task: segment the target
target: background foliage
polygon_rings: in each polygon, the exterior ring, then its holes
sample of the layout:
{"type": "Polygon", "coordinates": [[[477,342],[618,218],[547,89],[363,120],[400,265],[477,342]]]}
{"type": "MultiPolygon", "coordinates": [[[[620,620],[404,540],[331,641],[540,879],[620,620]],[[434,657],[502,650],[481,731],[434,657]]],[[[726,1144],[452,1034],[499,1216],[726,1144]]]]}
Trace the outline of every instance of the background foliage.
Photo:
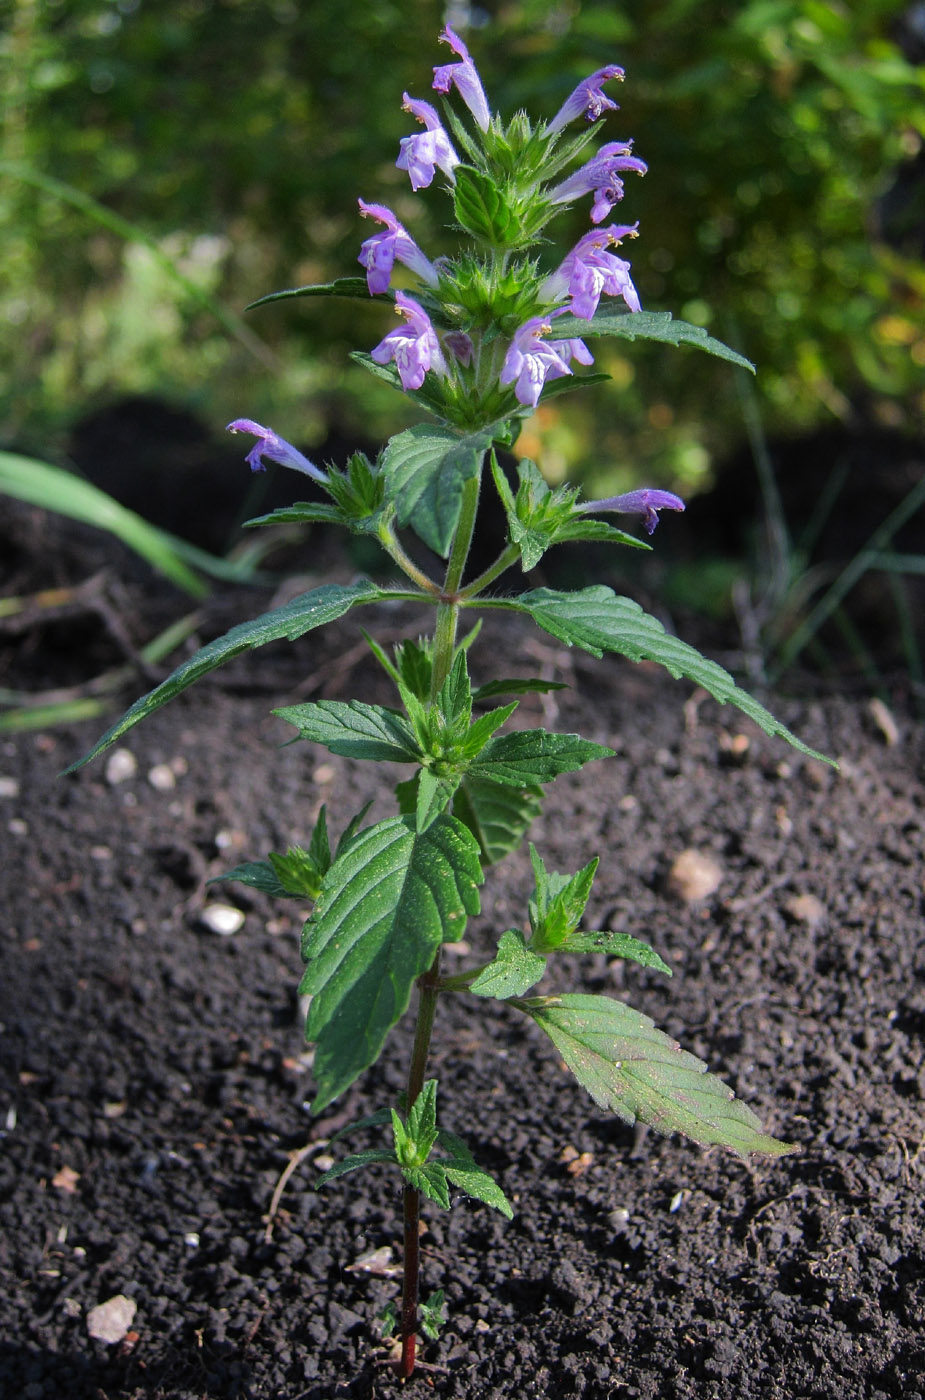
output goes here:
{"type": "MultiPolygon", "coordinates": [[[[729,341],[759,363],[760,415],[770,432],[849,418],[858,407],[884,424],[913,428],[925,417],[925,270],[923,266],[925,90],[920,10],[882,0],[665,0],[536,0],[446,7],[428,0],[275,0],[10,0],[2,39],[3,157],[0,169],[2,439],[45,456],[75,416],[123,391],[157,391],[193,407],[217,427],[241,412],[266,420],[308,448],[335,430],[383,438],[411,419],[404,404],[346,363],[346,350],[374,344],[386,329],[382,308],[299,301],[240,315],[244,304],[271,290],[351,273],[364,229],[356,213],[357,194],[411,213],[406,177],[393,167],[399,138],[411,129],[397,94],[427,96],[437,34],[446,17],[465,31],[494,106],[550,116],[580,76],[614,58],[628,70],[607,139],[632,135],[651,172],[643,181],[629,176],[621,217],[642,222],[630,254],[644,307],[670,309],[729,341]]],[[[743,434],[734,375],[697,357],[637,346],[600,350],[599,363],[614,382],[568,403],[541,408],[521,443],[551,474],[584,471],[596,492],[648,479],[689,490],[743,434]]],[[[412,225],[419,242],[433,253],[447,237],[436,197],[412,225]]],[[[562,217],[550,264],[587,226],[562,217]]]]}

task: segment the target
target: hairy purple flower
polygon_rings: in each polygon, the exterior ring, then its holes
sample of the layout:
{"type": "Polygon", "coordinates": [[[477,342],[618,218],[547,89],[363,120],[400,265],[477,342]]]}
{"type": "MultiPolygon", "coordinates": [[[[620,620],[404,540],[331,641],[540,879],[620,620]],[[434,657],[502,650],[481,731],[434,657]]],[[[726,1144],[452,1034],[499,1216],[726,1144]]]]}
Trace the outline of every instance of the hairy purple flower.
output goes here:
{"type": "Polygon", "coordinates": [[[481,130],[486,131],[491,120],[487,99],[480,78],[464,43],[447,23],[439,40],[448,44],[462,62],[434,67],[433,89],[446,95],[454,83],[481,130]]]}
{"type": "Polygon", "coordinates": [[[227,432],[252,434],[257,440],[245,459],[253,471],[267,470],[263,458],[303,473],[322,483],[327,481],[326,475],[293,446],[270,429],[248,419],[237,419],[227,425],[227,432]]]}
{"type": "Polygon", "coordinates": [[[403,97],[403,109],[409,112],[426,127],[424,132],[401,139],[399,156],[395,166],[408,172],[413,190],[428,187],[432,182],[436,168],[440,168],[452,181],[454,168],[460,161],[434,107],[424,101],[414,99],[404,92],[403,97]]]}
{"type": "Polygon", "coordinates": [[[541,295],[551,301],[558,301],[567,296],[571,297],[570,311],[577,317],[590,320],[596,312],[601,295],[621,296],[631,311],[640,311],[639,297],[630,277],[630,264],[606,250],[610,246],[619,244],[624,237],[636,237],[636,226],[609,225],[605,228],[595,229],[584,235],[555,271],[545,280],[540,289],[541,295]]]}
{"type": "Polygon", "coordinates": [[[631,154],[632,142],[604,144],[599,153],[553,189],[548,196],[553,204],[565,203],[593,191],[594,198],[591,216],[592,223],[599,224],[608,216],[613,206],[623,198],[624,188],[619,172],[628,170],[645,175],[647,168],[644,162],[631,154]]]}
{"type": "Polygon", "coordinates": [[[578,85],[560,109],[547,128],[549,134],[554,134],[583,113],[587,116],[588,121],[596,121],[606,110],[617,110],[618,106],[602,92],[602,83],[614,79],[623,80],[625,74],[622,68],[616,65],[608,65],[594,73],[578,85]]]}
{"type": "MultiPolygon", "coordinates": [[[[585,365],[593,364],[593,357],[580,339],[547,342],[542,338],[551,332],[551,316],[532,318],[517,330],[505,358],[500,376],[500,383],[505,386],[514,382],[516,399],[523,405],[535,407],[546,380],[552,380],[571,374],[568,362],[572,358],[585,365]]],[[[562,313],[553,312],[552,317],[562,313]]]]}
{"type": "Polygon", "coordinates": [[[437,270],[390,210],[384,206],[367,203],[359,198],[358,203],[362,216],[376,219],[386,226],[384,230],[373,235],[362,244],[358,261],[367,269],[367,281],[370,295],[385,292],[390,284],[392,270],[396,259],[408,267],[430,286],[436,286],[439,280],[437,270]]]}
{"type": "Polygon", "coordinates": [[[644,527],[649,536],[653,533],[658,523],[658,510],[685,511],[685,503],[681,498],[673,493],[653,488],[641,488],[624,494],[582,504],[578,509],[585,513],[594,513],[604,511],[638,514],[643,516],[644,527]]]}
{"type": "Polygon", "coordinates": [[[407,323],[390,331],[371,353],[372,359],[382,366],[394,360],[404,391],[420,389],[428,369],[445,376],[447,367],[437,335],[426,312],[417,302],[402,291],[397,291],[395,301],[395,311],[406,318],[407,323]]]}

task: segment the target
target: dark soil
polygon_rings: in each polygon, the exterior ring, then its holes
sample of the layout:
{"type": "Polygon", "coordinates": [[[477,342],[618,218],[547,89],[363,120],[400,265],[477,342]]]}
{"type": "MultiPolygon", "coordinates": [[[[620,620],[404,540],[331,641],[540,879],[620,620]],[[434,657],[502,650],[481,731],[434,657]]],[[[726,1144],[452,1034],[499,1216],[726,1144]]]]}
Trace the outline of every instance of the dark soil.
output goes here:
{"type": "MultiPolygon", "coordinates": [[[[600,1113],[529,1024],[496,1004],[447,999],[439,1011],[433,1059],[445,1125],[464,1133],[516,1206],[513,1222],[461,1197],[447,1214],[427,1209],[423,1285],[446,1290],[450,1321],[404,1395],[672,1400],[872,1400],[925,1397],[925,1136],[922,729],[895,707],[897,735],[860,700],[772,701],[805,741],[841,759],[840,775],[790,750],[655,670],[565,653],[537,634],[489,620],[476,664],[550,668],[571,682],[544,721],[613,745],[619,755],[582,782],[561,778],[531,835],[551,867],[567,872],[602,853],[588,927],[617,927],[655,944],[676,971],[673,979],[593,956],[556,969],[556,986],[612,993],[633,1003],[723,1074],[775,1134],[801,1145],[799,1156],[751,1163],[632,1129],[600,1113]],[[720,862],[722,883],[708,900],[687,904],[669,889],[671,862],[689,847],[720,862]]],[[[355,1269],[364,1254],[400,1242],[399,1182],[382,1168],[311,1190],[332,1131],[394,1097],[404,1081],[410,1027],[395,1030],[383,1060],[318,1122],[305,1110],[312,1083],[297,1018],[299,912],[239,887],[205,883],[239,859],[306,838],[323,800],[336,830],[370,796],[386,811],[372,768],[279,742],[291,732],[268,715],[271,706],[311,694],[380,696],[380,682],[356,645],[361,625],[395,634],[417,620],[400,612],[363,613],[296,647],[266,649],[220,673],[126,736],[138,771],[114,784],[103,761],[67,779],[56,775],[100,733],[100,722],[0,742],[4,970],[0,1004],[0,1392],[5,1400],[323,1399],[394,1394],[372,1321],[399,1281],[355,1269]],[[120,1293],[138,1303],[131,1331],[120,1345],[90,1339],[87,1311],[120,1293]],[[244,928],[229,938],[207,931],[200,913],[217,900],[246,911],[244,928]],[[287,1185],[272,1223],[269,1202],[291,1152],[315,1142],[287,1185]]],[[[100,614],[9,636],[2,664],[43,684],[74,683],[78,651],[115,665],[122,657],[100,614]]],[[[524,916],[529,864],[517,855],[492,872],[466,938],[475,952],[524,916]]],[[[112,604],[136,644],[153,614],[184,606],[145,578],[112,604]]],[[[87,538],[30,514],[36,570],[66,573],[66,549],[87,538]]],[[[203,636],[251,613],[256,599],[239,595],[207,613],[203,636]]],[[[119,578],[132,571],[109,551],[119,578]]]]}

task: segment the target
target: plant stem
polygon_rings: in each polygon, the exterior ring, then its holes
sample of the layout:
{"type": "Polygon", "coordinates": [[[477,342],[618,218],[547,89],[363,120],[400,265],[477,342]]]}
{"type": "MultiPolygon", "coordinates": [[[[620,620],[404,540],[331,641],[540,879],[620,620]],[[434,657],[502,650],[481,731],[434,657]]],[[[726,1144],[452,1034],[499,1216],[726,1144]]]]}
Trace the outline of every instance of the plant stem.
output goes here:
{"type": "Polygon", "coordinates": [[[517,544],[509,544],[495,562],[460,592],[460,598],[467,600],[473,598],[516,562],[520,556],[520,550],[517,544]]]}
{"type": "Polygon", "coordinates": [[[382,545],[398,567],[422,589],[426,592],[433,595],[439,594],[439,586],[422,571],[406,553],[390,528],[385,528],[379,531],[378,537],[382,545]]]}
{"type": "Polygon", "coordinates": [[[471,544],[478,504],[480,477],[476,475],[464,484],[459,519],[450,552],[441,600],[438,606],[435,633],[431,688],[431,702],[435,700],[452,666],[459,607],[458,593],[465,569],[471,544]]]}
{"type": "MultiPolygon", "coordinates": [[[[416,1351],[417,1311],[418,1307],[420,1192],[406,1183],[403,1195],[404,1215],[403,1294],[401,1316],[401,1358],[398,1369],[401,1379],[408,1379],[414,1371],[416,1351]]],[[[408,1082],[406,1113],[410,1111],[423,1086],[427,1059],[439,990],[439,947],[432,966],[418,981],[419,995],[418,1014],[408,1082]]]]}

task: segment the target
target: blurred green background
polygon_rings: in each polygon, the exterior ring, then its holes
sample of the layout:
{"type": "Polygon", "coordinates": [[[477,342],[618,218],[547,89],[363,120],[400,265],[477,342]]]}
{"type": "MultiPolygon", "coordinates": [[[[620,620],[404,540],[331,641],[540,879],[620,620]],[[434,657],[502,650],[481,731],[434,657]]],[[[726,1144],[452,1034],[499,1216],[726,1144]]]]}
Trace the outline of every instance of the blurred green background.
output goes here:
{"type": "MultiPolygon", "coordinates": [[[[363,227],[356,196],[393,205],[431,256],[447,246],[448,205],[434,186],[415,199],[394,163],[399,138],[414,128],[401,106],[402,90],[428,97],[432,65],[448,57],[435,38],[447,17],[464,32],[495,108],[550,116],[581,76],[614,60],[628,70],[602,138],[633,137],[650,174],[629,179],[619,218],[640,222],[640,236],[628,249],[643,304],[702,324],[759,363],[755,405],[767,435],[856,419],[914,432],[925,418],[925,161],[925,7],[878,0],[754,0],[732,5],[714,0],[540,0],[448,6],[422,0],[170,0],[11,0],[2,9],[3,150],[0,165],[0,443],[55,458],[76,418],[128,392],[161,395],[219,428],[235,415],[267,421],[310,450],[332,435],[378,440],[411,420],[406,403],[346,360],[349,349],[371,347],[391,324],[383,307],[299,300],[243,314],[245,304],[271,290],[353,273],[363,227]]],[[[729,367],[694,353],[597,342],[612,384],[540,409],[521,442],[552,476],[583,475],[595,493],[645,479],[690,492],[707,482],[714,464],[745,437],[740,392],[729,367]]],[[[585,202],[552,226],[551,265],[587,226],[585,202]]]]}

